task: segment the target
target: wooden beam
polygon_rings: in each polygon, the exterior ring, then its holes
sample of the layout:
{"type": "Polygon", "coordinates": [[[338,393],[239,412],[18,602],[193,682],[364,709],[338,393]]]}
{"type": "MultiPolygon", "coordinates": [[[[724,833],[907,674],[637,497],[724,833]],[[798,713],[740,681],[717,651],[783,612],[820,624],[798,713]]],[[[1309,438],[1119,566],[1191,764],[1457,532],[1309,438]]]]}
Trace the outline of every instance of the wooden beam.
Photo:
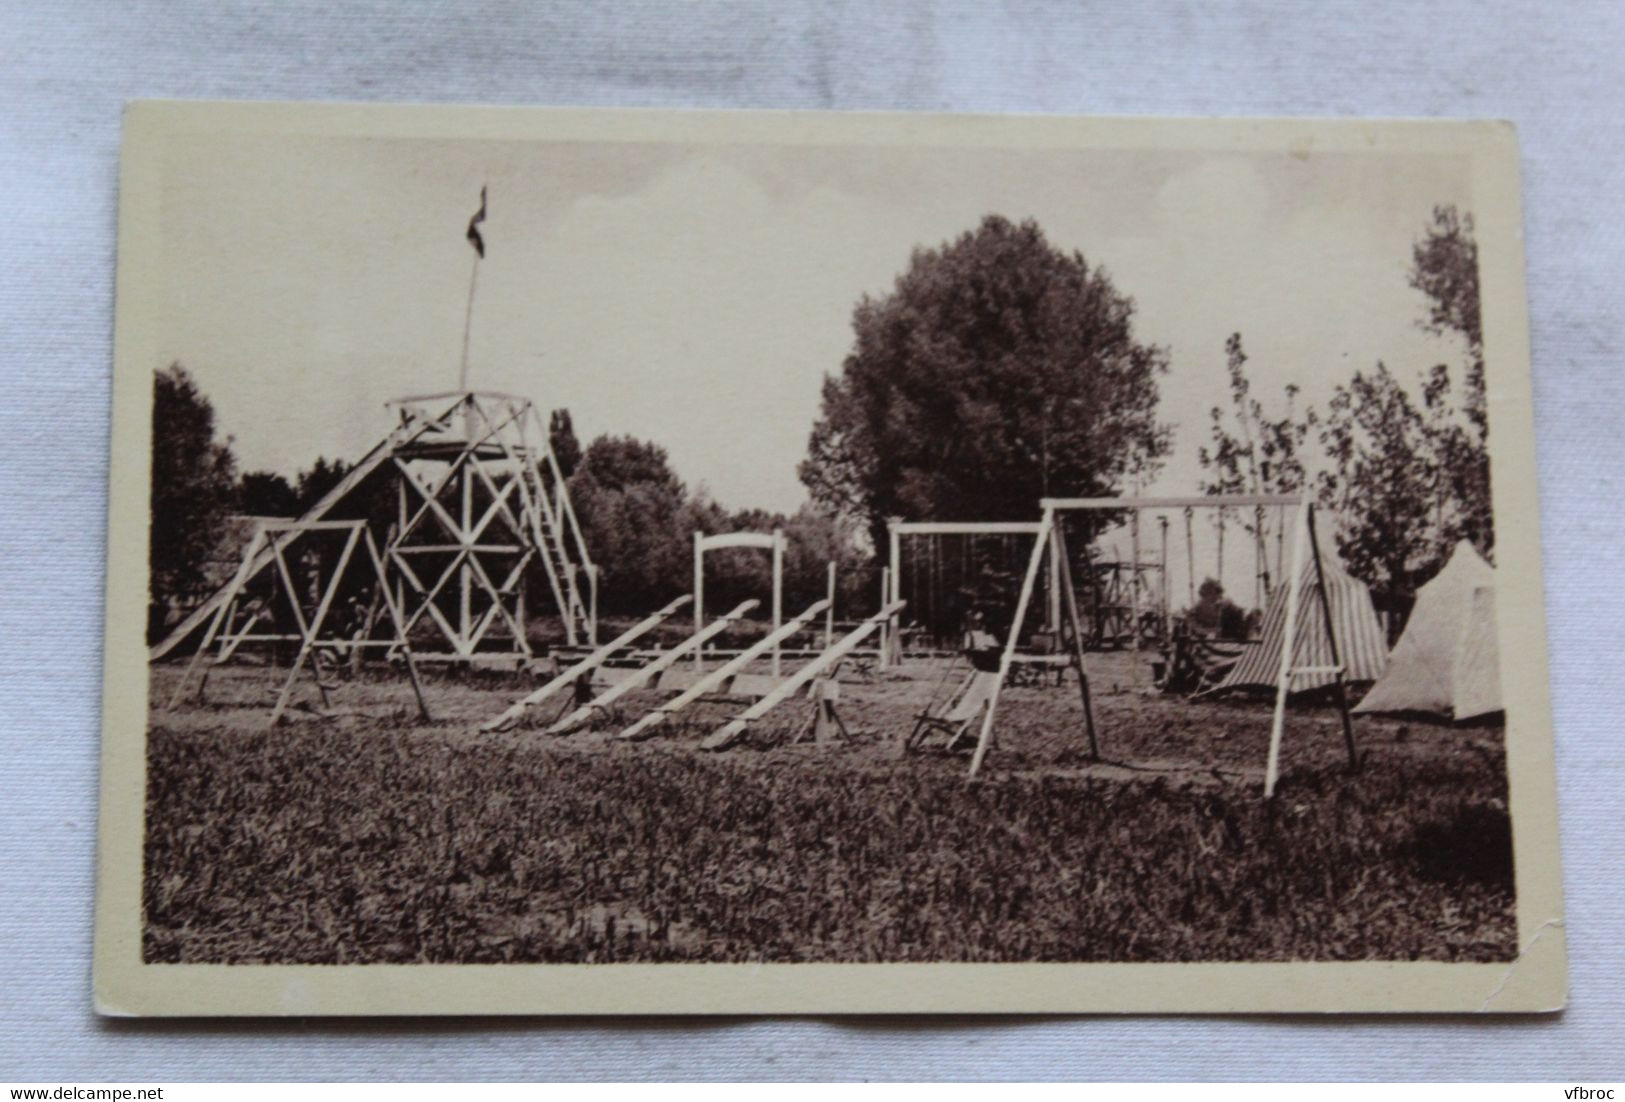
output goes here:
{"type": "Polygon", "coordinates": [[[311,618],[307,621],[299,607],[297,586],[287,569],[280,547],[276,549],[276,560],[286,582],[291,604],[304,639],[299,653],[291,665],[289,674],[275,702],[269,722],[272,727],[278,724],[285,709],[300,668],[309,659],[312,663],[312,672],[325,706],[329,703],[312,655],[312,651],[341,582],[364,525],[358,522],[350,531],[337,562],[311,618]]]}
{"type": "Polygon", "coordinates": [[[385,405],[389,407],[398,407],[434,401],[453,399],[465,400],[472,397],[522,403],[527,406],[531,404],[528,398],[503,392],[486,390],[458,390],[407,396],[388,400],[385,405]]]}
{"type": "Polygon", "coordinates": [[[762,717],[792,695],[805,684],[842,660],[866,638],[900,610],[903,602],[894,602],[867,620],[790,677],[766,696],[703,741],[701,747],[707,750],[724,749],[747,730],[750,723],[762,717]]]}
{"type": "Polygon", "coordinates": [[[1313,504],[1305,507],[1305,528],[1309,539],[1324,630],[1327,634],[1328,647],[1335,687],[1350,770],[1358,770],[1359,761],[1347,696],[1344,667],[1335,634],[1334,621],[1325,580],[1322,557],[1316,532],[1313,504]]]}
{"type": "MultiPolygon", "coordinates": [[[[774,632],[778,631],[782,622],[783,563],[785,542],[782,530],[775,528],[771,536],[771,615],[774,632]]],[[[772,649],[771,670],[772,676],[776,678],[781,675],[781,658],[780,647],[776,642],[772,649]]]]}
{"type": "Polygon", "coordinates": [[[538,706],[601,665],[617,651],[656,627],[692,600],[692,595],[683,595],[643,620],[557,675],[545,684],[515,703],[498,716],[480,727],[481,732],[490,732],[504,729],[519,719],[528,708],[538,706]]]}
{"type": "Polygon", "coordinates": [[[1285,706],[1293,675],[1292,664],[1295,653],[1301,582],[1308,543],[1309,508],[1306,502],[1299,510],[1296,520],[1291,572],[1288,581],[1290,587],[1287,597],[1282,651],[1279,661],[1276,695],[1267,757],[1264,794],[1266,798],[1272,797],[1279,774],[1279,757],[1283,731],[1285,706]]]}
{"type": "Polygon", "coordinates": [[[826,608],[827,600],[820,599],[796,618],[760,640],[715,671],[701,679],[685,693],[647,714],[638,721],[618,734],[617,738],[630,739],[648,737],[658,725],[700,697],[709,693],[761,654],[770,650],[784,639],[801,630],[826,608]]]}
{"type": "Polygon", "coordinates": [[[922,522],[890,521],[887,528],[901,535],[996,535],[1000,534],[1021,535],[1035,535],[1042,529],[1042,522],[922,522]]]}
{"type": "Polygon", "coordinates": [[[696,533],[696,542],[701,552],[731,548],[753,548],[767,550],[772,550],[775,545],[775,533],[735,532],[706,536],[702,536],[696,533]]]}
{"type": "Polygon", "coordinates": [[[1299,494],[1217,494],[1215,495],[1160,497],[1151,496],[1137,497],[1043,498],[1039,502],[1042,509],[1061,511],[1135,509],[1164,509],[1209,507],[1234,508],[1269,506],[1293,507],[1303,504],[1305,497],[1299,494]]]}
{"type": "Polygon", "coordinates": [[[688,651],[699,648],[703,643],[758,607],[760,601],[752,599],[742,603],[698,633],[691,636],[614,685],[598,696],[557,721],[548,728],[548,734],[561,734],[583,723],[595,712],[644,684],[679,661],[688,651]]]}

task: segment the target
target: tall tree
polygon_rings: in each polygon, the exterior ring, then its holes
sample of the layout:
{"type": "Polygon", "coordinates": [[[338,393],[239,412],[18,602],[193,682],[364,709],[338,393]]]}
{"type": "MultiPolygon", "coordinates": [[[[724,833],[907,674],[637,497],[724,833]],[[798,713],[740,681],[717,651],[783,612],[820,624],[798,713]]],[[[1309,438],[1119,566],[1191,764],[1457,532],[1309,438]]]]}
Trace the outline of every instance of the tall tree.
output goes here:
{"type": "Polygon", "coordinates": [[[552,410],[549,420],[549,434],[550,446],[564,478],[569,479],[577,468],[582,457],[581,445],[574,431],[571,416],[568,409],[560,409],[552,410]]]}
{"type": "Polygon", "coordinates": [[[1252,396],[1245,370],[1247,359],[1240,333],[1233,333],[1225,344],[1231,401],[1230,411],[1216,406],[1210,412],[1211,447],[1199,448],[1199,462],[1213,474],[1201,484],[1205,493],[1293,493],[1303,489],[1306,479],[1304,452],[1310,429],[1317,423],[1312,409],[1299,416],[1295,408],[1299,389],[1293,384],[1286,385],[1283,416],[1267,418],[1262,402],[1252,396]]]}
{"type": "Polygon", "coordinates": [[[1422,239],[1414,246],[1409,285],[1426,295],[1429,305],[1428,317],[1419,324],[1435,334],[1456,333],[1465,343],[1468,359],[1465,409],[1470,419],[1482,429],[1484,420],[1483,351],[1478,256],[1472,215],[1459,213],[1453,205],[1435,206],[1432,222],[1422,239]]]}
{"type": "Polygon", "coordinates": [[[1157,378],[1168,366],[1164,349],[1138,341],[1133,330],[1134,303],[1079,254],[1052,248],[1037,224],[987,216],[978,228],[935,249],[919,249],[889,295],[861,300],[853,313],[854,345],[839,375],[825,377],[821,411],[798,474],[823,507],[863,520],[879,546],[887,517],[993,520],[1029,518],[1040,496],[1111,494],[1128,478],[1150,472],[1168,449],[1168,431],[1156,421],[1157,378]]]}
{"type": "Polygon", "coordinates": [[[1335,391],[1320,429],[1330,466],[1318,479],[1321,501],[1340,512],[1339,546],[1352,571],[1383,597],[1406,599],[1439,569],[1458,540],[1470,540],[1485,556],[1493,555],[1494,537],[1490,496],[1488,434],[1478,266],[1473,218],[1451,206],[1439,206],[1413,251],[1407,280],[1426,299],[1426,313],[1417,324],[1434,334],[1455,334],[1462,342],[1465,363],[1457,379],[1449,364],[1435,364],[1419,381],[1420,402],[1380,363],[1374,373],[1360,373],[1335,391]]]}
{"type": "Polygon", "coordinates": [[[202,569],[222,537],[223,527],[236,502],[236,463],[229,438],[217,440],[214,409],[190,375],[179,363],[156,373],[153,410],[149,553],[150,584],[149,635],[160,634],[170,612],[192,603],[205,583],[202,569]]]}
{"type": "Polygon", "coordinates": [[[1329,464],[1317,477],[1318,498],[1338,517],[1337,544],[1349,572],[1372,587],[1380,598],[1407,597],[1436,570],[1440,552],[1436,526],[1439,468],[1436,441],[1430,437],[1424,412],[1386,366],[1380,362],[1373,372],[1356,372],[1348,384],[1338,387],[1330,401],[1320,438],[1329,464]]]}
{"type": "MultiPolygon", "coordinates": [[[[1210,410],[1210,446],[1200,447],[1197,458],[1210,475],[1199,484],[1206,494],[1292,494],[1306,489],[1307,475],[1304,458],[1311,430],[1318,420],[1313,408],[1297,413],[1298,386],[1289,383],[1284,390],[1284,407],[1281,417],[1267,417],[1262,401],[1253,396],[1245,368],[1248,359],[1239,333],[1234,333],[1226,340],[1225,349],[1231,402],[1229,410],[1216,406],[1210,410]]],[[[1259,571],[1257,598],[1267,599],[1272,579],[1280,575],[1284,543],[1282,527],[1275,526],[1274,569],[1270,566],[1272,548],[1268,546],[1268,519],[1263,510],[1242,511],[1239,518],[1243,532],[1252,539],[1259,571]]],[[[1211,519],[1220,526],[1229,521],[1234,511],[1220,508],[1211,519]]]]}
{"type": "Polygon", "coordinates": [[[1414,247],[1408,282],[1428,299],[1428,316],[1418,323],[1433,334],[1456,334],[1463,343],[1466,361],[1459,385],[1452,380],[1449,364],[1433,366],[1423,390],[1430,435],[1437,442],[1441,471],[1438,504],[1439,541],[1445,554],[1460,539],[1470,540],[1485,556],[1493,555],[1494,537],[1490,495],[1487,409],[1478,258],[1473,217],[1450,206],[1438,206],[1424,236],[1414,247]]]}
{"type": "Polygon", "coordinates": [[[239,481],[237,508],[245,515],[263,517],[293,517],[299,514],[299,496],[293,485],[281,475],[274,472],[261,470],[245,472],[239,481]]]}
{"type": "Polygon", "coordinates": [[[1471,216],[1448,206],[1434,208],[1432,219],[1412,253],[1408,282],[1426,297],[1426,313],[1417,323],[1428,332],[1460,336],[1466,364],[1457,377],[1448,364],[1437,364],[1408,386],[1382,362],[1337,386],[1324,412],[1294,413],[1295,388],[1286,388],[1286,416],[1270,420],[1249,393],[1239,335],[1227,342],[1234,430],[1220,410],[1213,410],[1212,449],[1203,448],[1199,458],[1213,476],[1203,486],[1210,492],[1250,489],[1289,492],[1304,485],[1303,447],[1312,432],[1327,460],[1310,487],[1338,519],[1337,545],[1351,572],[1372,587],[1375,596],[1390,607],[1404,607],[1417,586],[1434,575],[1458,540],[1469,539],[1487,556],[1493,551],[1483,354],[1476,247],[1471,216]]]}
{"type": "Polygon", "coordinates": [[[601,609],[613,612],[645,611],[687,590],[690,520],[685,510],[686,490],[672,469],[664,447],[631,437],[605,435],[590,442],[568,488],[588,546],[604,571],[600,589],[601,609]]]}

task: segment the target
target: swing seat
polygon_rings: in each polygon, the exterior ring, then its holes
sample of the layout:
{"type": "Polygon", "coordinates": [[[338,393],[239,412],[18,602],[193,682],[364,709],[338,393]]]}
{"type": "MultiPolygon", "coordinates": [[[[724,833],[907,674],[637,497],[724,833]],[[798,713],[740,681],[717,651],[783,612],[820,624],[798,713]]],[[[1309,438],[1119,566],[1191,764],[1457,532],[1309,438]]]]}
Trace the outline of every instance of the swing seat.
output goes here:
{"type": "Polygon", "coordinates": [[[932,735],[942,737],[944,751],[952,751],[967,734],[971,725],[981,718],[999,682],[999,672],[973,668],[938,711],[928,710],[915,716],[915,724],[905,744],[905,750],[920,749],[932,735]]]}

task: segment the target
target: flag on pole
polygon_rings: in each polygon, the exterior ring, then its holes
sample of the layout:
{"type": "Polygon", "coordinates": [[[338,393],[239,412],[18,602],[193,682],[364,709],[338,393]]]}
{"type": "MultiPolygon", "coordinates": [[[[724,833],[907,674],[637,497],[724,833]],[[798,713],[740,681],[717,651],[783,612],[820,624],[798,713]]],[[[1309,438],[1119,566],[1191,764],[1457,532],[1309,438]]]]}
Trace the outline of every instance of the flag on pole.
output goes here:
{"type": "Polygon", "coordinates": [[[478,227],[486,219],[486,187],[482,185],[481,194],[481,202],[478,210],[469,222],[466,236],[481,259],[485,256],[485,248],[483,238],[478,227]]]}

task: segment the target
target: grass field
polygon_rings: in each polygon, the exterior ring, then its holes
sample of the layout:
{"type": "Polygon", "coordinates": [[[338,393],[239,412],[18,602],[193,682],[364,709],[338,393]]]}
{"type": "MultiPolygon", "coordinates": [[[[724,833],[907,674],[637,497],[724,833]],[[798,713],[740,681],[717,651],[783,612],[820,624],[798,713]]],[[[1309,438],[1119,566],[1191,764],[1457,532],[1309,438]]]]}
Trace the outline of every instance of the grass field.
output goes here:
{"type": "MultiPolygon", "coordinates": [[[[938,670],[927,663],[841,687],[851,743],[784,745],[809,705],[793,701],[743,747],[710,755],[696,743],[740,705],[698,704],[686,721],[645,744],[614,743],[603,731],[552,738],[533,728],[492,735],[474,731],[526,688],[512,676],[431,674],[432,723],[418,723],[404,684],[382,675],[342,686],[343,716],[319,719],[297,709],[284,727],[265,729],[268,670],[245,667],[216,671],[207,705],[153,711],[149,735],[144,887],[146,959],[189,962],[1507,960],[1515,956],[1515,923],[1502,730],[1359,719],[1364,768],[1350,777],[1334,711],[1290,712],[1279,796],[1268,804],[1260,796],[1269,714],[1265,702],[1191,703],[1150,694],[1135,662],[1106,656],[1094,678],[1104,762],[1088,761],[1076,687],[1007,689],[999,745],[981,779],[968,784],[963,756],[900,754],[898,738],[938,685],[938,670]]],[[[155,668],[152,700],[164,702],[177,670],[155,668]]],[[[628,718],[655,699],[628,699],[628,718]]]]}

